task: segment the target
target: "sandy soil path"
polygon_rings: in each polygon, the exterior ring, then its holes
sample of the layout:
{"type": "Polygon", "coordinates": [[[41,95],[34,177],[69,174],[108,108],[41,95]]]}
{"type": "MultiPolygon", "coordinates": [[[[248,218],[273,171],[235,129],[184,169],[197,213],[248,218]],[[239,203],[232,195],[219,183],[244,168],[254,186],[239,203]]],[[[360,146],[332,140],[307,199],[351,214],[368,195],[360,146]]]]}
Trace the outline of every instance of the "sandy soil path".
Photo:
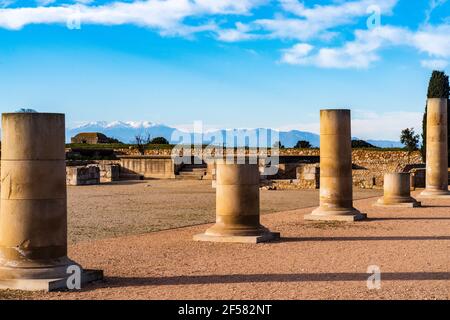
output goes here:
{"type": "Polygon", "coordinates": [[[281,232],[283,239],[279,242],[256,245],[192,242],[192,235],[204,231],[207,225],[189,227],[146,234],[84,242],[70,246],[70,255],[85,267],[103,269],[106,276],[105,281],[87,286],[80,292],[40,293],[29,294],[23,297],[39,299],[450,299],[450,201],[424,201],[424,208],[410,209],[382,209],[371,206],[375,198],[356,201],[355,206],[370,216],[369,220],[357,223],[321,223],[305,222],[301,216],[310,212],[309,208],[286,212],[263,215],[262,222],[272,230],[281,232]],[[367,290],[367,267],[374,264],[381,268],[381,290],[367,290]]]}

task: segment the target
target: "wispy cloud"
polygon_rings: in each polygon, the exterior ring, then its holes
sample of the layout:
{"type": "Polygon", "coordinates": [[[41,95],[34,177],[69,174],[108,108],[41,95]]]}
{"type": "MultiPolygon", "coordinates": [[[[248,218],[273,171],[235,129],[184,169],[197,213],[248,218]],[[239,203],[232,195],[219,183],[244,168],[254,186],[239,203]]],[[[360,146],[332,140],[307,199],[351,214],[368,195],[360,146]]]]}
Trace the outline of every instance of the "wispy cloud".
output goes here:
{"type": "Polygon", "coordinates": [[[292,39],[304,41],[312,39],[317,39],[328,40],[334,37],[337,33],[330,29],[345,25],[353,24],[357,22],[359,18],[368,16],[368,8],[372,5],[376,4],[379,9],[381,14],[389,15],[399,0],[367,0],[347,1],[340,3],[328,5],[315,5],[312,7],[307,7],[302,2],[295,0],[279,0],[281,6],[284,11],[282,14],[276,14],[274,18],[256,19],[243,27],[242,23],[239,27],[234,29],[218,30],[219,40],[230,41],[239,41],[258,38],[273,39],[292,39]],[[222,35],[228,35],[232,33],[233,37],[227,37],[222,35]],[[293,15],[296,17],[287,17],[287,14],[293,15]]]}
{"type": "Polygon", "coordinates": [[[36,0],[37,5],[40,6],[46,6],[52,4],[56,2],[56,0],[36,0]]]}
{"type": "Polygon", "coordinates": [[[296,0],[278,0],[277,11],[268,17],[252,17],[255,8],[275,1],[265,0],[151,0],[126,2],[118,1],[95,6],[90,0],[77,0],[71,5],[59,5],[53,0],[36,0],[39,7],[7,7],[12,0],[0,0],[0,23],[0,28],[18,30],[29,24],[64,24],[76,18],[81,24],[116,25],[130,24],[155,30],[163,35],[188,37],[199,32],[209,32],[216,35],[217,40],[227,42],[272,39],[291,41],[291,46],[281,50],[280,62],[296,65],[314,66],[322,68],[368,68],[381,59],[381,50],[391,46],[404,46],[412,48],[425,55],[420,62],[423,67],[445,66],[450,58],[450,23],[435,25],[428,25],[432,11],[444,4],[447,0],[430,0],[425,23],[415,31],[403,26],[385,25],[376,28],[353,30],[353,39],[349,40],[342,35],[341,27],[347,26],[351,27],[369,16],[369,7],[376,5],[381,15],[391,15],[399,0],[368,0],[336,1],[326,5],[312,5],[308,2],[296,0]],[[237,18],[231,27],[225,17],[231,15],[237,18]],[[331,45],[330,39],[336,39],[337,44],[331,45]],[[292,45],[292,41],[299,42],[292,45]]]}
{"type": "Polygon", "coordinates": [[[432,14],[435,9],[444,4],[448,1],[446,0],[429,0],[429,6],[427,10],[425,12],[425,19],[424,23],[425,25],[429,23],[432,14]]]}
{"type": "Polygon", "coordinates": [[[422,67],[427,68],[433,70],[442,70],[446,68],[449,64],[448,61],[440,59],[431,59],[429,60],[421,60],[421,63],[422,67]]]}
{"type": "Polygon", "coordinates": [[[9,6],[14,3],[15,3],[15,0],[0,0],[0,8],[5,8],[9,6]]]}
{"type": "Polygon", "coordinates": [[[183,20],[188,17],[200,17],[210,15],[245,15],[250,13],[251,9],[261,4],[262,0],[244,0],[240,1],[226,0],[146,0],[148,1],[117,2],[96,6],[84,4],[77,4],[64,6],[14,8],[0,9],[0,27],[18,30],[29,24],[59,24],[64,23],[76,14],[82,24],[117,25],[128,24],[159,29],[165,34],[183,34],[207,30],[215,29],[214,24],[196,25],[184,25],[183,20]]]}
{"type": "Polygon", "coordinates": [[[355,33],[355,40],[348,42],[341,47],[330,47],[320,48],[313,52],[311,46],[307,52],[302,49],[306,46],[303,43],[300,47],[296,45],[289,49],[283,51],[283,55],[281,61],[286,63],[302,65],[311,65],[324,68],[366,68],[379,59],[377,51],[384,46],[395,43],[395,44],[406,43],[404,36],[407,31],[401,28],[387,27],[379,27],[369,30],[357,30],[355,33]]]}
{"type": "Polygon", "coordinates": [[[439,26],[428,26],[418,31],[414,32],[406,28],[390,26],[383,26],[368,30],[355,30],[355,39],[346,43],[340,47],[328,47],[320,48],[315,51],[311,49],[306,52],[303,49],[306,44],[296,45],[288,49],[282,50],[282,56],[281,61],[285,63],[301,65],[311,65],[324,68],[367,68],[380,59],[379,51],[390,46],[400,46],[411,47],[432,57],[441,59],[432,59],[424,63],[430,65],[431,61],[438,62],[442,66],[446,59],[450,57],[450,25],[441,25],[439,26]]]}

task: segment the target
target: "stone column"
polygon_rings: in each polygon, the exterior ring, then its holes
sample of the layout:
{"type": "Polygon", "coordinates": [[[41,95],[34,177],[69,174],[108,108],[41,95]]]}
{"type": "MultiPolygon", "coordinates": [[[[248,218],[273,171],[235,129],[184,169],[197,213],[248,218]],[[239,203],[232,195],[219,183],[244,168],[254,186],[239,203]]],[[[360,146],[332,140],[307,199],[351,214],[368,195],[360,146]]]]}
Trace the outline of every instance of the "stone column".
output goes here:
{"type": "Polygon", "coordinates": [[[384,193],[383,197],[379,199],[375,205],[377,206],[392,207],[419,207],[421,204],[411,197],[410,174],[408,173],[388,173],[384,175],[384,193]]]}
{"type": "Polygon", "coordinates": [[[351,125],[350,110],[336,109],[332,110],[321,110],[320,115],[320,207],[315,210],[310,214],[305,216],[306,220],[347,221],[363,220],[366,216],[353,208],[352,191],[352,159],[351,136],[351,125]]]}
{"type": "Polygon", "coordinates": [[[2,115],[1,195],[0,228],[0,288],[31,290],[48,290],[67,286],[64,280],[68,277],[67,268],[72,265],[80,267],[67,257],[67,210],[65,156],[65,122],[63,114],[36,113],[7,113],[2,115]]]}
{"type": "Polygon", "coordinates": [[[203,234],[195,235],[193,240],[200,241],[229,242],[256,243],[273,240],[279,238],[279,233],[273,233],[260,224],[260,207],[259,186],[260,174],[257,164],[244,164],[228,163],[224,160],[218,160],[216,164],[216,223],[203,234]]]}
{"type": "Polygon", "coordinates": [[[447,99],[435,98],[430,98],[427,102],[427,135],[426,139],[427,143],[426,158],[426,188],[420,195],[420,197],[450,197],[450,193],[448,190],[448,156],[447,152],[448,148],[447,141],[447,99]]]}

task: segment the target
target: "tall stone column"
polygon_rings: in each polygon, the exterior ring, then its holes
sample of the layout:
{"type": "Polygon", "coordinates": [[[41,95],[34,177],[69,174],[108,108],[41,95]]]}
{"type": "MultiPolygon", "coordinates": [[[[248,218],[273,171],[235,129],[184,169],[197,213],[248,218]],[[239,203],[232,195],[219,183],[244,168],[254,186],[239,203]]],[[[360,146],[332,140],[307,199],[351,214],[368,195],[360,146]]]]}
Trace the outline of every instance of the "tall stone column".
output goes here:
{"type": "Polygon", "coordinates": [[[448,190],[448,147],[447,142],[448,138],[447,134],[447,99],[439,98],[429,98],[427,102],[427,135],[426,140],[427,144],[426,157],[426,188],[420,195],[420,197],[427,197],[431,198],[436,197],[450,197],[450,193],[448,190]]]}
{"type": "Polygon", "coordinates": [[[352,159],[351,136],[351,125],[350,110],[340,109],[320,110],[320,207],[315,210],[310,214],[305,216],[306,220],[347,221],[363,220],[367,216],[361,213],[353,207],[352,190],[352,159]]]}
{"type": "Polygon", "coordinates": [[[422,204],[416,201],[411,195],[410,174],[408,173],[388,173],[384,175],[384,193],[383,197],[379,199],[375,205],[377,206],[390,207],[418,207],[422,204]]]}
{"type": "Polygon", "coordinates": [[[260,205],[259,186],[260,174],[257,164],[247,164],[226,163],[226,160],[218,160],[216,164],[216,223],[203,234],[195,235],[193,240],[200,241],[227,242],[256,243],[273,240],[279,238],[279,233],[273,233],[260,224],[260,205]]]}
{"type": "MultiPolygon", "coordinates": [[[[67,207],[65,157],[65,122],[63,114],[36,113],[7,113],[2,115],[1,193],[0,230],[0,288],[31,290],[48,290],[66,287],[65,279],[69,276],[68,266],[80,266],[67,257],[67,207]]],[[[101,277],[101,272],[96,274],[97,278],[101,277]]],[[[88,278],[93,276],[89,273],[88,278]]]]}

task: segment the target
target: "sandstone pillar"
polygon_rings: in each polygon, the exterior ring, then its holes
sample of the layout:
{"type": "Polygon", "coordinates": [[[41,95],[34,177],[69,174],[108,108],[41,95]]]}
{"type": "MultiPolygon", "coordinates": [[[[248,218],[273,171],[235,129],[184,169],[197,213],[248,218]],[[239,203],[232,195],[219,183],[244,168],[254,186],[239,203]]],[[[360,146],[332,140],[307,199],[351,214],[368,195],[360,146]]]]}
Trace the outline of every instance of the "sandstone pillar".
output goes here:
{"type": "MultiPolygon", "coordinates": [[[[70,275],[67,270],[69,266],[79,266],[67,257],[67,212],[65,154],[65,122],[63,114],[34,113],[7,113],[2,115],[1,193],[0,230],[0,288],[31,290],[48,290],[66,287],[65,279],[70,275]]],[[[101,272],[87,272],[82,278],[82,282],[101,278],[101,272]]]]}
{"type": "Polygon", "coordinates": [[[273,233],[260,224],[260,207],[259,186],[260,174],[257,164],[247,164],[226,163],[226,160],[219,160],[216,164],[216,223],[203,234],[195,235],[193,240],[202,241],[227,242],[255,243],[273,240],[279,238],[279,233],[273,233]]]}
{"type": "Polygon", "coordinates": [[[351,125],[350,110],[336,109],[332,110],[321,110],[320,115],[320,207],[315,210],[310,214],[305,216],[306,220],[347,221],[363,220],[366,216],[353,208],[352,191],[352,159],[351,136],[351,125]]]}
{"type": "Polygon", "coordinates": [[[411,197],[410,174],[408,173],[388,173],[384,175],[384,193],[383,197],[379,199],[375,205],[379,206],[392,207],[419,207],[421,204],[411,197]]]}
{"type": "Polygon", "coordinates": [[[420,197],[446,197],[450,198],[450,193],[448,190],[448,156],[447,152],[448,148],[447,141],[448,137],[447,134],[447,99],[435,98],[429,98],[427,102],[427,135],[426,139],[427,143],[426,160],[426,188],[420,195],[420,197]]]}

